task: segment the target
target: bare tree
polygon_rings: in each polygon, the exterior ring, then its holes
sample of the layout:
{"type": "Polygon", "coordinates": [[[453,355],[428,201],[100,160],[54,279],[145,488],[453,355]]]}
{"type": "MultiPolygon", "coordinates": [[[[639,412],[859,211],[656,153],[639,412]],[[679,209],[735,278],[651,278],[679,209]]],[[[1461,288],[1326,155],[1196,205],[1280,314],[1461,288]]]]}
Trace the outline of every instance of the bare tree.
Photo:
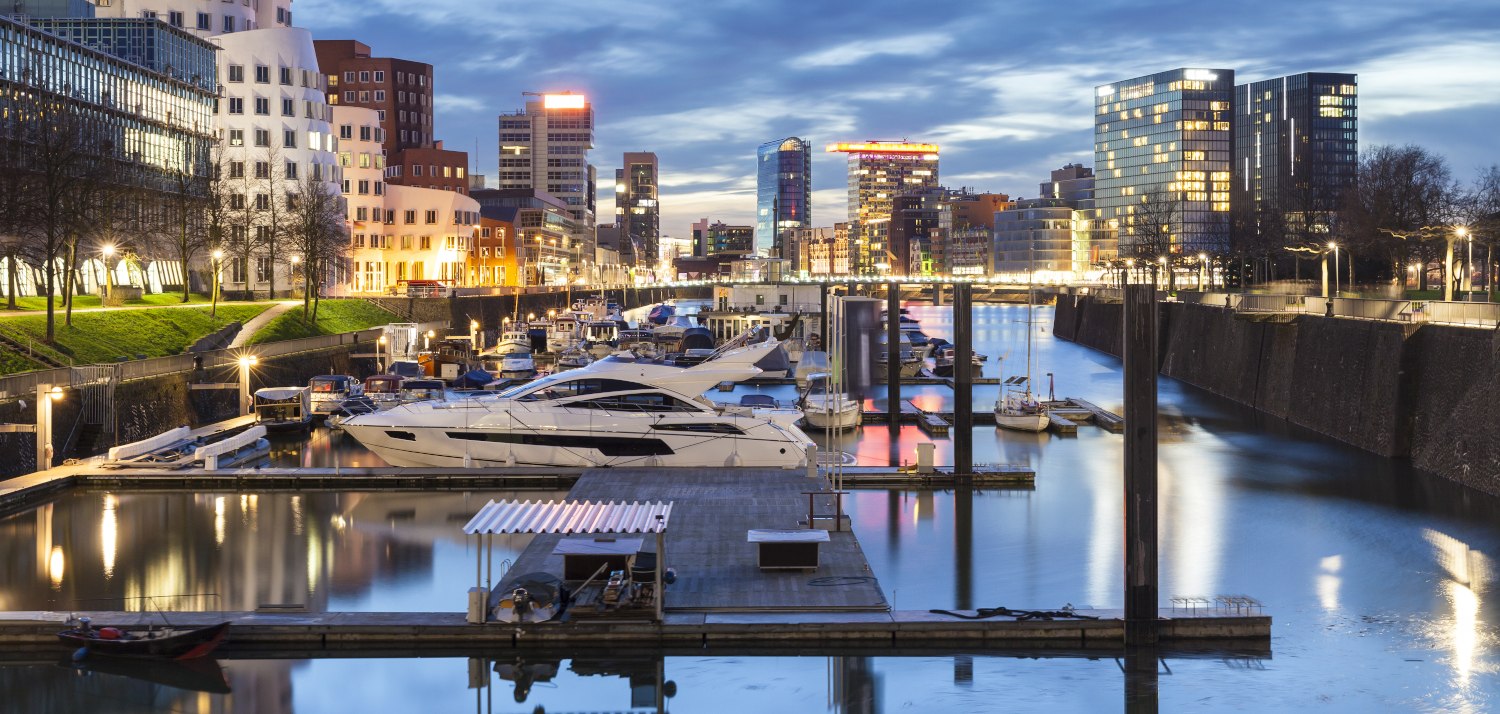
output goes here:
{"type": "Polygon", "coordinates": [[[1440,251],[1446,249],[1447,260],[1444,265],[1445,294],[1451,296],[1451,257],[1454,235],[1452,222],[1456,214],[1459,191],[1444,158],[1421,147],[1378,145],[1368,149],[1361,158],[1356,189],[1345,192],[1345,208],[1338,225],[1342,241],[1365,252],[1383,255],[1390,263],[1395,281],[1399,282],[1404,263],[1419,263],[1419,287],[1426,290],[1428,266],[1436,260],[1440,251]]]}
{"type": "Polygon", "coordinates": [[[1138,263],[1148,264],[1155,283],[1158,271],[1169,266],[1174,262],[1174,238],[1182,231],[1183,207],[1181,192],[1167,190],[1165,186],[1157,185],[1149,189],[1140,198],[1140,203],[1129,207],[1125,221],[1126,234],[1131,237],[1128,243],[1123,239],[1121,252],[1138,263]]]}
{"type": "Polygon", "coordinates": [[[259,241],[267,259],[268,300],[275,300],[275,271],[279,261],[278,239],[288,230],[285,224],[289,212],[287,199],[295,185],[295,181],[287,176],[280,145],[273,140],[256,158],[255,175],[255,198],[256,226],[261,229],[259,241]]]}
{"type": "Polygon", "coordinates": [[[309,170],[303,174],[297,183],[295,197],[290,203],[282,235],[287,249],[300,258],[297,264],[302,270],[304,286],[304,321],[314,322],[324,276],[337,271],[344,266],[349,254],[345,202],[340,192],[324,178],[321,171],[309,170]]]}
{"type": "MultiPolygon", "coordinates": [[[[26,174],[25,155],[16,111],[0,112],[0,166],[0,258],[5,259],[7,308],[13,310],[17,308],[20,268],[27,243],[23,235],[27,220],[25,207],[29,200],[28,193],[31,189],[31,182],[26,174]]],[[[19,97],[21,93],[14,93],[10,97],[19,97]]]]}

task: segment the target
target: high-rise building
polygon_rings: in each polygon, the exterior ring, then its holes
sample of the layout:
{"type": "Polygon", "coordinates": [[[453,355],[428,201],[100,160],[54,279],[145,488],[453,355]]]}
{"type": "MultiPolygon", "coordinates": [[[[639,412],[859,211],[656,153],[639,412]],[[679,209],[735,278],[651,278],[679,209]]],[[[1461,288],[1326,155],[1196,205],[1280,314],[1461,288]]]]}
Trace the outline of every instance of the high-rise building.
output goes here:
{"type": "Polygon", "coordinates": [[[619,244],[620,262],[625,265],[653,268],[659,264],[660,210],[658,199],[658,160],[653,152],[626,152],[623,156],[623,167],[616,170],[615,179],[616,222],[620,229],[619,244]]]}
{"type": "Polygon", "coordinates": [[[896,196],[919,189],[938,186],[938,145],[898,142],[870,141],[862,143],[838,143],[827,145],[827,152],[848,154],[848,217],[856,248],[855,272],[861,274],[890,274],[899,263],[890,243],[890,226],[893,202],[896,196]]]}
{"type": "Polygon", "coordinates": [[[760,255],[796,260],[796,256],[787,255],[787,231],[811,227],[811,146],[805,140],[795,137],[764,143],[757,149],[757,217],[755,231],[755,251],[760,255]]]}
{"type": "Polygon", "coordinates": [[[754,227],[749,225],[729,225],[719,221],[709,222],[703,235],[708,256],[750,256],[754,254],[754,227]]]}
{"type": "Polygon", "coordinates": [[[1103,263],[1115,259],[1117,251],[1112,234],[1096,220],[1094,203],[1095,177],[1092,170],[1081,165],[1069,164],[1050,173],[1049,179],[1039,183],[1039,198],[1018,201],[993,215],[994,244],[992,269],[995,273],[1015,277],[1030,273],[1045,273],[1051,279],[1080,279],[1103,263]]]}
{"type": "MultiPolygon", "coordinates": [[[[1232,192],[1237,211],[1244,210],[1252,216],[1268,209],[1284,217],[1289,227],[1309,226],[1315,231],[1327,231],[1329,215],[1339,209],[1343,191],[1355,184],[1358,162],[1357,75],[1337,73],[1304,73],[1236,86],[1235,91],[1235,131],[1232,192]]],[[[1253,229],[1261,223],[1252,219],[1236,229],[1253,229]]]]}
{"type": "Polygon", "coordinates": [[[535,97],[527,101],[524,109],[499,116],[499,156],[497,188],[501,190],[526,189],[541,191],[556,197],[567,206],[574,223],[581,231],[574,239],[588,244],[586,254],[592,254],[595,225],[595,168],[588,163],[587,153],[593,148],[594,115],[592,105],[584,95],[564,92],[544,94],[526,93],[535,97]]]}
{"type": "Polygon", "coordinates": [[[1095,140],[1096,204],[1101,222],[1117,232],[1121,254],[1158,257],[1223,252],[1228,242],[1233,114],[1231,105],[1234,82],[1234,70],[1182,68],[1099,86],[1096,92],[1095,140]]]}

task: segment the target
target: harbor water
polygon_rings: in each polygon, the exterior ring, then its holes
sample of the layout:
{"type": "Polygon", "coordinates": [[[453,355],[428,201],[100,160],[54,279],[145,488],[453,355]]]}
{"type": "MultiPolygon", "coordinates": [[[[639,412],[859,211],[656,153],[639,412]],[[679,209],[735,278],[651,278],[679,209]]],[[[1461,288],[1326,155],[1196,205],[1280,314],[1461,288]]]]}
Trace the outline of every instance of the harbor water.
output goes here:
{"type": "MultiPolygon", "coordinates": [[[[1176,598],[1243,595],[1258,599],[1275,618],[1270,657],[1171,656],[1161,661],[1155,689],[1161,710],[1486,712],[1500,707],[1500,615],[1495,558],[1500,551],[1500,500],[1292,427],[1168,379],[1160,389],[1161,604],[1166,615],[1176,598]]],[[[1101,711],[1143,703],[1127,697],[1127,676],[1111,652],[921,653],[874,657],[744,656],[714,651],[668,656],[573,651],[552,661],[499,660],[505,671],[528,673],[503,680],[483,661],[492,689],[472,689],[470,659],[385,652],[330,659],[224,660],[233,694],[206,694],[63,666],[68,654],[60,647],[51,659],[34,655],[0,658],[0,711],[598,711],[655,711],[658,695],[671,712],[1101,711]]],[[[552,498],[560,492],[398,492],[120,493],[72,491],[35,510],[0,520],[0,610],[139,609],[249,609],[268,604],[334,611],[461,611],[474,574],[474,553],[458,529],[490,497],[552,498]]],[[[1122,437],[1083,425],[1076,436],[1032,435],[976,428],[974,463],[1027,464],[1037,471],[1035,487],[976,492],[856,490],[845,505],[875,576],[896,609],[1119,607],[1123,599],[1122,437]]],[[[1077,397],[1121,411],[1120,364],[1113,358],[1051,337],[1051,308],[1036,309],[1032,377],[1045,397],[1051,372],[1056,397],[1077,397]]],[[[1025,373],[1025,306],[978,306],[974,318],[974,348],[987,355],[986,378],[1025,373]]],[[[939,464],[951,463],[951,442],[903,425],[896,440],[878,423],[831,444],[869,465],[914,460],[917,443],[935,442],[939,464]]],[[[321,431],[309,442],[278,441],[272,457],[281,465],[367,466],[381,463],[349,438],[321,431]]],[[[952,340],[949,308],[910,306],[926,333],[952,340]]],[[[947,386],[907,386],[902,395],[924,409],[952,408],[947,386]]],[[[496,572],[526,546],[526,537],[497,538],[496,572]]],[[[992,409],[999,387],[977,386],[975,409],[992,409]]],[[[792,387],[738,388],[792,399],[792,387]]],[[[882,385],[869,406],[884,408],[882,385]]]]}

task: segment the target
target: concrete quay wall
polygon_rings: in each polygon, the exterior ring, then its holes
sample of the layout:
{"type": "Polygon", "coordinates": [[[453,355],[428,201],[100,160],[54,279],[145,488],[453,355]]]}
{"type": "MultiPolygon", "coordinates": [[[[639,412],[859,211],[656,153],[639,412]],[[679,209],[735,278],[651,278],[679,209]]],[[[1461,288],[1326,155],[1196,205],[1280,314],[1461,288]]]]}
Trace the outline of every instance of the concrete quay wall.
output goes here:
{"type": "MultiPolygon", "coordinates": [[[[1248,314],[1197,304],[1161,303],[1159,365],[1160,373],[1335,439],[1387,457],[1408,458],[1418,467],[1486,492],[1500,494],[1500,409],[1489,408],[1500,399],[1500,343],[1494,331],[1441,325],[1421,325],[1300,315],[1248,314]]],[[[1057,304],[1057,336],[1119,357],[1122,305],[1088,296],[1063,296],[1057,304]]]]}

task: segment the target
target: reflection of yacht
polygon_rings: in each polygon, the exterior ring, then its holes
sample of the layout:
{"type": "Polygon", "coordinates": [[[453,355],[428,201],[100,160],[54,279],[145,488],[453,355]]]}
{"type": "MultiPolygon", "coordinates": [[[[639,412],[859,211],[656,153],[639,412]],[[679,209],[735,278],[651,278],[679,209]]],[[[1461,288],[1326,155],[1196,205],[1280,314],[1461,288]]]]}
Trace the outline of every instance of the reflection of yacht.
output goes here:
{"type": "Polygon", "coordinates": [[[561,466],[709,466],[732,465],[793,468],[802,465],[810,440],[800,430],[739,408],[718,407],[700,395],[722,381],[742,381],[759,373],[753,364],[778,345],[774,340],[726,352],[710,362],[691,369],[605,359],[586,368],[555,374],[492,396],[438,403],[413,404],[349,419],[343,425],[347,432],[384,459],[398,466],[496,466],[510,464],[561,466]]]}

